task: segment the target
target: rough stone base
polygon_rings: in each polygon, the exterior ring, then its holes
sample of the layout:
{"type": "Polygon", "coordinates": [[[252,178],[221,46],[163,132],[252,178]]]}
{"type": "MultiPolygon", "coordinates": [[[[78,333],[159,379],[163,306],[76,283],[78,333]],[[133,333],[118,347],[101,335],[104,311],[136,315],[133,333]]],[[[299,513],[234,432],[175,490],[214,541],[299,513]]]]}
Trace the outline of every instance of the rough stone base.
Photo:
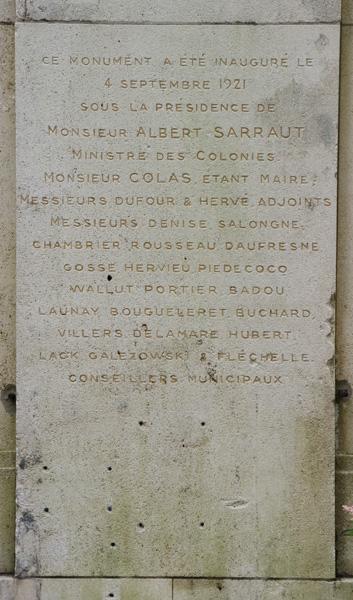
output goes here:
{"type": "Polygon", "coordinates": [[[174,582],[173,600],[353,600],[353,580],[335,582],[317,581],[299,581],[288,580],[276,581],[254,580],[178,580],[174,582]]]}
{"type": "Polygon", "coordinates": [[[321,581],[301,581],[229,580],[147,579],[41,579],[19,580],[5,577],[0,579],[0,600],[108,600],[112,598],[118,600],[353,600],[353,580],[340,580],[335,582],[321,581]]]}

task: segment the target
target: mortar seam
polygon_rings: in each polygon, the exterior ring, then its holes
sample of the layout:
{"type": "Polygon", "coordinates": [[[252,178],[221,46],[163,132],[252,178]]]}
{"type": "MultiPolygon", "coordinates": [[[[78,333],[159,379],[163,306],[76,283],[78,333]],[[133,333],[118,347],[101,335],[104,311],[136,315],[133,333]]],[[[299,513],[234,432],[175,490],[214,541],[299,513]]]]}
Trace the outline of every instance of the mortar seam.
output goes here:
{"type": "Polygon", "coordinates": [[[24,17],[23,19],[17,19],[15,23],[32,24],[54,24],[69,25],[73,24],[92,25],[176,25],[192,25],[197,26],[204,25],[219,25],[230,26],[235,25],[244,26],[249,25],[261,27],[262,26],[271,26],[286,25],[290,26],[305,25],[313,26],[330,25],[334,26],[342,24],[340,20],[334,21],[291,21],[293,22],[280,21],[276,22],[272,21],[267,22],[245,21],[161,21],[130,21],[100,20],[98,19],[93,21],[85,20],[66,20],[32,19],[24,17]]]}

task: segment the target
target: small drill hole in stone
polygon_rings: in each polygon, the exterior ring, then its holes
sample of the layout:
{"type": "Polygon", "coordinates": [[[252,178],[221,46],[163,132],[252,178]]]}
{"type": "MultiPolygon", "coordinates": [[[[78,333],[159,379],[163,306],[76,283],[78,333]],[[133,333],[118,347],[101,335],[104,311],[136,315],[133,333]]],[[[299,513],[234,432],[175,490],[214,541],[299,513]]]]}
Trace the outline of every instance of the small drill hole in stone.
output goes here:
{"type": "Polygon", "coordinates": [[[204,528],[205,524],[206,523],[202,522],[200,524],[200,528],[204,528]]]}
{"type": "Polygon", "coordinates": [[[116,543],[114,542],[112,542],[111,545],[112,548],[115,548],[116,547],[116,543]]]}
{"type": "Polygon", "coordinates": [[[205,421],[201,422],[201,426],[203,427],[207,424],[204,422],[205,421]]]}
{"type": "Polygon", "coordinates": [[[141,426],[141,427],[145,425],[145,422],[143,421],[139,421],[139,426],[141,426]]]}
{"type": "Polygon", "coordinates": [[[112,281],[112,276],[110,275],[108,275],[107,278],[108,281],[112,281]]]}
{"type": "Polygon", "coordinates": [[[218,582],[216,585],[218,589],[218,590],[222,591],[223,587],[222,583],[218,582]]]}
{"type": "Polygon", "coordinates": [[[110,505],[109,504],[107,508],[108,512],[112,512],[112,506],[110,505]]]}
{"type": "Polygon", "coordinates": [[[115,596],[115,594],[113,593],[109,593],[108,597],[110,598],[114,598],[115,596]]]}
{"type": "Polygon", "coordinates": [[[48,468],[45,464],[45,466],[43,466],[43,470],[48,470],[48,468]]]}
{"type": "Polygon", "coordinates": [[[140,530],[144,530],[145,528],[144,524],[141,522],[139,524],[139,528],[140,530]]]}
{"type": "Polygon", "coordinates": [[[44,512],[49,513],[49,509],[50,508],[46,507],[44,508],[44,512]]]}
{"type": "Polygon", "coordinates": [[[112,471],[112,467],[110,466],[108,466],[107,469],[108,471],[112,471]]]}

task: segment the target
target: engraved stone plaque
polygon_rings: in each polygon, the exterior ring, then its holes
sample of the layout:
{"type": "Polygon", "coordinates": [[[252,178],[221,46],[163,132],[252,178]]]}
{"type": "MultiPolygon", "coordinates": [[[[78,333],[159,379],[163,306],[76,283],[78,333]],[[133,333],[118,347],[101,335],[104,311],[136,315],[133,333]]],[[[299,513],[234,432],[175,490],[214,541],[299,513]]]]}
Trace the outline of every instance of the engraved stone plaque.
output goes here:
{"type": "Polygon", "coordinates": [[[328,578],[334,577],[334,331],[337,109],[339,30],[337,25],[276,26],[226,25],[185,26],[25,24],[17,26],[18,152],[18,480],[17,575],[22,576],[134,576],[328,578]]]}

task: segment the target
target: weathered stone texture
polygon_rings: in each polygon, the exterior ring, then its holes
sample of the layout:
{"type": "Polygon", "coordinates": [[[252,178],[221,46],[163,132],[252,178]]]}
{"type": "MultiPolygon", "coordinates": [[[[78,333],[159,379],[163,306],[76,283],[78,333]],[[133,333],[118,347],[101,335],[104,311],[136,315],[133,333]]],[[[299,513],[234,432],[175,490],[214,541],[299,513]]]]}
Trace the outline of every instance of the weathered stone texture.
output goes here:
{"type": "Polygon", "coordinates": [[[109,580],[85,579],[40,580],[36,579],[26,580],[18,580],[0,577],[0,600],[108,600],[112,599],[119,600],[172,600],[172,580],[109,580]]]}
{"type": "Polygon", "coordinates": [[[175,580],[174,586],[173,600],[280,600],[351,600],[353,596],[353,582],[331,582],[319,581],[315,582],[295,581],[286,581],[276,582],[262,581],[196,580],[175,580]]]}
{"type": "Polygon", "coordinates": [[[14,101],[14,33],[12,25],[0,25],[0,199],[1,221],[0,252],[0,418],[0,572],[7,573],[12,571],[14,564],[14,523],[15,501],[15,405],[14,387],[15,379],[15,144],[14,101]]]}
{"type": "Polygon", "coordinates": [[[232,22],[272,23],[277,22],[334,22],[340,20],[340,0],[291,0],[287,3],[280,0],[263,1],[253,0],[239,0],[235,2],[227,0],[195,0],[191,2],[180,0],[176,3],[172,0],[125,0],[121,1],[111,0],[100,1],[96,0],[18,0],[17,11],[19,18],[35,20],[73,21],[77,20],[110,22],[217,22],[221,23],[232,22]]]}
{"type": "MultiPolygon", "coordinates": [[[[332,319],[336,245],[335,228],[337,103],[339,26],[223,26],[185,27],[25,24],[18,27],[18,307],[19,461],[18,484],[17,573],[21,576],[149,576],[334,577],[334,407],[332,319]],[[288,70],[247,71],[252,88],[246,95],[251,105],[273,99],[278,108],[277,115],[245,115],[243,121],[269,131],[279,123],[304,126],[304,139],[281,140],[258,140],[257,150],[271,147],[278,159],[268,170],[279,174],[305,173],[311,185],[301,188],[280,187],[280,194],[327,196],[328,201],[295,210],[302,227],[292,237],[315,242],[320,251],[301,256],[288,252],[288,296],[274,306],[309,307],[310,319],[293,317],[288,323],[295,333],[283,350],[297,356],[308,351],[311,360],[267,367],[258,358],[238,367],[222,363],[219,353],[224,347],[235,305],[222,276],[199,275],[194,261],[212,261],[208,253],[186,258],[194,276],[146,275],[123,268],[128,261],[173,260],[161,252],[152,258],[143,251],[129,252],[132,235],[170,243],[171,233],[162,226],[149,228],[147,219],[174,216],[201,219],[199,202],[176,204],[172,213],[156,207],[127,209],[109,205],[67,203],[66,197],[98,193],[93,181],[85,186],[76,181],[76,173],[119,170],[125,194],[137,194],[131,173],[160,172],[162,181],[171,166],[157,162],[156,151],[188,150],[191,184],[138,186],[140,194],[168,192],[198,198],[205,168],[193,158],[200,143],[206,152],[216,149],[214,124],[226,128],[239,120],[229,115],[183,115],[138,114],[128,109],[132,101],[158,102],[163,91],[118,87],[119,78],[202,78],[197,66],[162,65],[165,56],[223,54],[263,52],[270,56],[280,50],[290,56],[288,70]],[[123,301],[106,295],[77,296],[74,284],[91,282],[107,284],[107,274],[67,270],[67,263],[98,261],[119,260],[110,285],[133,285],[135,292],[124,296],[124,305],[166,307],[173,303],[168,329],[181,327],[173,307],[194,306],[195,298],[146,297],[143,283],[217,283],[226,318],[217,313],[212,325],[221,332],[220,341],[202,340],[202,355],[198,340],[177,341],[149,335],[167,325],[159,315],[113,316],[112,305],[123,301]],[[124,223],[136,218],[139,233],[120,232],[122,251],[117,254],[63,252],[42,247],[43,240],[88,236],[107,240],[106,225],[85,234],[74,225],[82,217],[115,219],[118,212],[124,223]],[[150,158],[144,167],[124,163],[78,161],[72,154],[72,144],[95,149],[145,149],[150,158]],[[201,140],[137,139],[137,126],[187,125],[200,126],[201,140]],[[123,144],[100,138],[72,141],[60,127],[102,127],[125,126],[130,134],[123,144]],[[98,47],[112,57],[119,43],[119,54],[135,56],[148,50],[152,65],[87,66],[87,57],[96,56],[98,47]],[[99,114],[80,109],[81,103],[115,99],[118,95],[122,114],[99,114]],[[84,302],[98,302],[98,314],[62,317],[50,307],[82,306],[84,302]],[[261,387],[224,386],[221,378],[230,373],[250,373],[261,387]],[[80,334],[88,328],[119,327],[124,333],[115,340],[80,334]],[[262,372],[283,376],[281,387],[263,381],[262,372]],[[57,358],[60,350],[79,351],[69,362],[57,358]],[[65,198],[61,207],[41,202],[45,197],[65,198]],[[157,353],[157,357],[135,360],[136,351],[157,353]],[[158,359],[160,349],[177,353],[174,365],[164,354],[158,359]],[[302,66],[304,56],[314,61],[315,68],[302,66]],[[57,123],[60,132],[51,134],[48,125],[57,123]],[[83,62],[70,60],[70,56],[84,56],[83,62]],[[108,358],[93,358],[108,350],[108,358]]],[[[212,89],[183,94],[194,102],[235,97],[218,90],[229,70],[211,70],[212,89]]],[[[248,165],[251,197],[276,193],[272,187],[257,188],[261,163],[248,165]]],[[[208,230],[196,232],[203,244],[217,232],[217,212],[208,209],[208,230]]],[[[222,139],[221,150],[229,153],[237,142],[222,139]]],[[[211,323],[202,316],[192,327],[209,328],[211,323]]],[[[267,216],[283,217],[282,209],[264,209],[267,216]]],[[[222,245],[216,260],[230,261],[222,245]]],[[[265,327],[261,315],[251,324],[258,329],[265,327]]],[[[167,98],[181,101],[181,93],[171,90],[167,98]]],[[[254,348],[269,355],[266,340],[254,348]]],[[[202,299],[201,307],[214,307],[210,300],[202,299]]],[[[243,209],[247,219],[257,209],[243,209]]],[[[259,252],[258,260],[275,260],[259,252]]]]}
{"type": "Polygon", "coordinates": [[[340,398],[338,407],[339,415],[338,423],[337,466],[337,566],[339,574],[353,575],[353,545],[352,538],[342,536],[342,531],[349,526],[349,519],[342,509],[342,504],[353,504],[353,398],[352,394],[353,382],[353,343],[352,338],[353,316],[352,290],[353,282],[353,238],[351,232],[351,225],[353,221],[353,119],[353,26],[343,27],[342,36],[341,84],[340,130],[339,192],[338,221],[337,310],[337,355],[336,376],[341,388],[347,391],[348,396],[340,398]]]}
{"type": "Polygon", "coordinates": [[[333,600],[352,600],[353,596],[353,581],[349,579],[343,579],[336,581],[333,585],[333,600]]]}
{"type": "MultiPolygon", "coordinates": [[[[0,596],[1,600],[16,600],[16,582],[13,578],[9,577],[0,577],[0,596]]],[[[36,600],[34,596],[34,599],[32,593],[32,597],[27,600],[36,600]]]]}
{"type": "MultiPolygon", "coordinates": [[[[353,304],[351,300],[351,294],[353,282],[353,239],[350,225],[353,221],[353,185],[352,152],[353,121],[352,117],[353,103],[353,27],[345,27],[342,32],[341,79],[340,134],[339,188],[338,225],[338,256],[337,289],[337,380],[341,382],[347,382],[348,394],[353,390],[353,342],[351,331],[353,320],[353,304]]],[[[353,454],[353,429],[351,425],[353,421],[353,402],[352,397],[348,396],[347,401],[343,397],[340,406],[339,441],[339,452],[345,454],[353,454]]]]}
{"type": "Polygon", "coordinates": [[[16,4],[16,0],[0,0],[0,23],[3,23],[12,22],[15,20],[16,4]]]}
{"type": "Polygon", "coordinates": [[[194,580],[173,580],[137,580],[108,580],[91,579],[83,580],[68,579],[32,580],[17,580],[0,577],[0,600],[155,600],[295,600],[352,600],[353,594],[353,580],[345,580],[334,582],[324,582],[286,581],[276,582],[252,581],[194,580]]]}
{"type": "Polygon", "coordinates": [[[353,0],[342,0],[342,22],[345,24],[353,24],[353,0]]]}

